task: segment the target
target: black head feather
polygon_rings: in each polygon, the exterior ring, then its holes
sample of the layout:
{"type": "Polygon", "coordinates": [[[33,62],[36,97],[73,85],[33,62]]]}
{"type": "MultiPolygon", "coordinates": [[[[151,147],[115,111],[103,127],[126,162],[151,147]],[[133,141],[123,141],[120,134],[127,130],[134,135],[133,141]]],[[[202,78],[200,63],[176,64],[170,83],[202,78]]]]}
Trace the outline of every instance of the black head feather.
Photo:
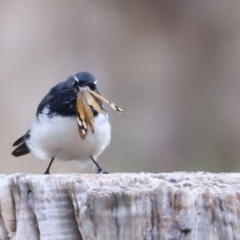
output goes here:
{"type": "Polygon", "coordinates": [[[58,84],[49,91],[49,92],[43,99],[40,103],[37,110],[37,115],[45,111],[50,116],[58,115],[67,116],[76,116],[76,100],[77,94],[79,87],[83,87],[87,86],[93,91],[98,92],[96,85],[97,81],[93,75],[87,72],[79,72],[69,77],[66,81],[65,81],[58,84]]]}

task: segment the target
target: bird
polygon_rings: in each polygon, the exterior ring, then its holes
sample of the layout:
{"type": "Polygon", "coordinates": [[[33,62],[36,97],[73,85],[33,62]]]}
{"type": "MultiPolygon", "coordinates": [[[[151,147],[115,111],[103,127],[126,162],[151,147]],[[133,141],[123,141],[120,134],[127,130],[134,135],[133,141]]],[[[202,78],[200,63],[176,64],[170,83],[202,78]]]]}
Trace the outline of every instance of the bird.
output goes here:
{"type": "Polygon", "coordinates": [[[81,162],[83,166],[92,161],[97,168],[97,173],[106,173],[97,162],[97,158],[109,144],[111,140],[111,127],[107,111],[103,105],[103,101],[109,104],[115,111],[122,112],[123,110],[101,96],[97,88],[97,80],[90,72],[79,72],[72,75],[65,81],[59,83],[50,90],[37,107],[36,118],[27,132],[13,143],[15,149],[12,153],[13,156],[17,157],[31,153],[41,159],[50,161],[44,174],[50,174],[50,169],[54,160],[60,160],[65,161],[76,160],[81,162]]]}

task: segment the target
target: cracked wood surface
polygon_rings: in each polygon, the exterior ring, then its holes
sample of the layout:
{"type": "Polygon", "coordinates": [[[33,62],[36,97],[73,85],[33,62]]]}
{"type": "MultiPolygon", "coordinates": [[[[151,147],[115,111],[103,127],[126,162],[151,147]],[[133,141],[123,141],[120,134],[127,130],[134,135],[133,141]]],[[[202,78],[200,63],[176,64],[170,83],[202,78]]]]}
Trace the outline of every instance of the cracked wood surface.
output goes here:
{"type": "Polygon", "coordinates": [[[227,174],[191,173],[178,172],[172,173],[154,174],[150,173],[128,174],[102,174],[35,175],[20,174],[8,175],[0,175],[0,240],[10,239],[31,240],[39,239],[46,240],[79,240],[83,239],[118,240],[145,239],[180,240],[225,240],[240,239],[240,174],[231,173],[227,174]]]}

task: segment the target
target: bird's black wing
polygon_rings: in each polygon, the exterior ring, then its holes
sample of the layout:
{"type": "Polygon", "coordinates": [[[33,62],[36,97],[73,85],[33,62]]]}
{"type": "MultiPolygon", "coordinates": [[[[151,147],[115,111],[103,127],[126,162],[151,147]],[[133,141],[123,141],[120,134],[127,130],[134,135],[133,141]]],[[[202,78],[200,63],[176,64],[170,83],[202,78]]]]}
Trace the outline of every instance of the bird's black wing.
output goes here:
{"type": "Polygon", "coordinates": [[[48,94],[43,98],[39,105],[37,109],[36,115],[37,115],[41,114],[46,107],[48,108],[47,113],[50,117],[55,115],[68,116],[76,116],[76,98],[77,94],[73,86],[73,78],[72,80],[71,78],[66,81],[62,82],[58,84],[50,90],[48,94]]]}

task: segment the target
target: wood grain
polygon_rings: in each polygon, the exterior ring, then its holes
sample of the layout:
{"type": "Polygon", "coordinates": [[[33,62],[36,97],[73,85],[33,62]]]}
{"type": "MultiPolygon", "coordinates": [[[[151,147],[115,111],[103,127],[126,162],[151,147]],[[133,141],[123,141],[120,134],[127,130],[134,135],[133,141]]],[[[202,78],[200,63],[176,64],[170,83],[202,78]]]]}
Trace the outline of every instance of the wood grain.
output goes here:
{"type": "Polygon", "coordinates": [[[134,174],[104,174],[34,175],[19,174],[11,175],[0,175],[0,239],[40,240],[52,240],[109,239],[113,240],[132,239],[193,240],[225,240],[240,239],[240,174],[231,173],[227,174],[191,173],[178,172],[159,174],[144,173],[134,174]]]}

